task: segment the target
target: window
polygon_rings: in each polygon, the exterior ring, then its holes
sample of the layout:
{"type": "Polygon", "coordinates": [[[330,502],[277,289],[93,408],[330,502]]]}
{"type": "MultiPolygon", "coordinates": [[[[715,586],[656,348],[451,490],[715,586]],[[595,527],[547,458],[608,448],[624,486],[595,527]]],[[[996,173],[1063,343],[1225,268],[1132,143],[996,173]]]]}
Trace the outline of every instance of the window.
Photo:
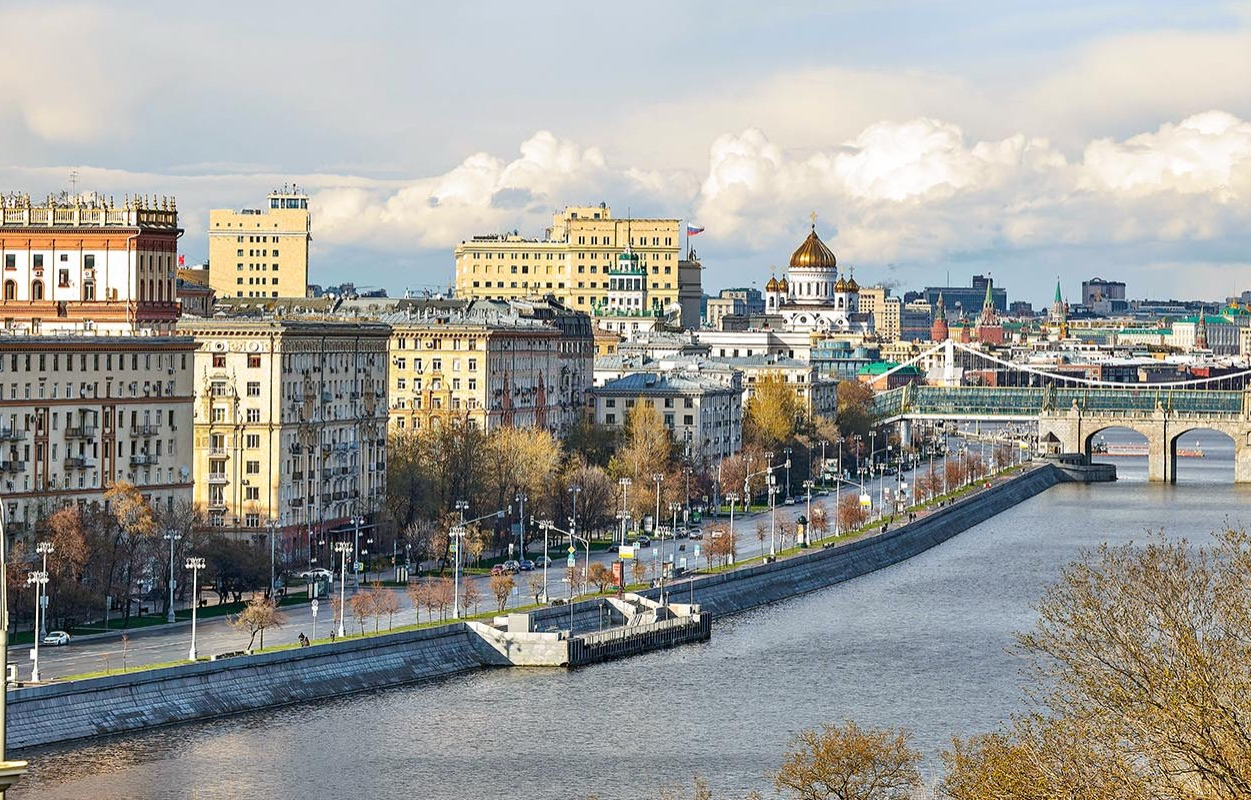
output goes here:
{"type": "Polygon", "coordinates": [[[248,362],[247,364],[249,368],[261,368],[261,355],[252,354],[248,356],[248,362]]]}
{"type": "Polygon", "coordinates": [[[16,300],[16,289],[17,285],[15,281],[9,280],[4,283],[4,300],[16,300]]]}
{"type": "Polygon", "coordinates": [[[255,475],[260,473],[260,461],[247,461],[245,467],[246,474],[255,475]]]}
{"type": "Polygon", "coordinates": [[[248,397],[259,397],[261,393],[260,382],[254,381],[249,381],[246,385],[246,393],[248,397]]]}
{"type": "Polygon", "coordinates": [[[16,255],[11,253],[5,255],[5,269],[16,269],[16,255]]]}
{"type": "Polygon", "coordinates": [[[39,280],[32,281],[31,292],[31,300],[44,300],[44,289],[43,282],[39,280]]]}
{"type": "Polygon", "coordinates": [[[58,270],[58,287],[65,288],[70,286],[69,270],[64,268],[58,270]]]}
{"type": "Polygon", "coordinates": [[[246,421],[249,423],[260,423],[260,409],[246,409],[246,421]]]}
{"type": "Polygon", "coordinates": [[[258,501],[260,498],[260,487],[245,487],[245,500],[254,501],[258,501]]]}
{"type": "Polygon", "coordinates": [[[226,364],[226,356],[223,354],[214,354],[212,358],[212,366],[215,368],[225,368],[226,364]]]}
{"type": "Polygon", "coordinates": [[[260,446],[260,434],[247,434],[245,438],[245,444],[248,449],[258,449],[260,446]]]}
{"type": "Polygon", "coordinates": [[[44,258],[42,254],[35,254],[33,257],[33,264],[34,268],[38,269],[42,269],[44,265],[44,258]]]}

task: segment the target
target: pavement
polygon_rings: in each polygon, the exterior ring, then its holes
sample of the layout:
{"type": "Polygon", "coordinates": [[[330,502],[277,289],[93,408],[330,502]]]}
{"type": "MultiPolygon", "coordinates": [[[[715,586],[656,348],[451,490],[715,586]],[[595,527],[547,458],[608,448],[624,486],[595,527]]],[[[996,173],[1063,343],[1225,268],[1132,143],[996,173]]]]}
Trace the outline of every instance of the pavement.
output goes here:
{"type": "MultiPolygon", "coordinates": [[[[68,646],[41,646],[39,663],[42,681],[93,672],[177,661],[188,659],[191,636],[190,621],[128,630],[124,640],[120,632],[76,637],[68,646]]],[[[265,631],[266,646],[297,643],[300,633],[316,639],[328,637],[332,623],[331,603],[322,599],[315,628],[309,604],[285,606],[286,625],[265,631]]],[[[226,618],[214,617],[196,622],[197,654],[201,657],[247,648],[248,634],[231,629],[226,618]]],[[[769,510],[734,514],[734,531],[739,562],[768,553],[772,543],[767,535],[762,542],[756,534],[757,522],[769,519],[769,510]]],[[[807,514],[806,496],[801,495],[775,508],[777,528],[784,524],[793,534],[796,517],[807,514]]],[[[708,566],[702,555],[697,565],[694,559],[695,540],[664,540],[664,558],[671,558],[674,545],[683,548],[675,554],[679,565],[684,557],[692,569],[708,566]]],[[[552,597],[561,598],[568,594],[564,578],[564,560],[555,553],[548,577],[552,597]]],[[[507,607],[533,605],[533,596],[528,593],[530,576],[543,574],[542,570],[516,575],[517,588],[507,607]]],[[[31,664],[28,654],[32,646],[23,644],[9,647],[9,663],[18,665],[19,680],[29,680],[31,664]]],[[[406,591],[394,588],[400,599],[401,611],[394,616],[394,625],[412,624],[416,619],[406,591]]],[[[462,579],[476,582],[482,599],[480,610],[489,610],[495,607],[488,576],[474,576],[462,579]]],[[[814,493],[812,503],[822,502],[832,518],[836,493],[831,489],[826,496],[814,493]]],[[[653,539],[652,547],[642,550],[642,559],[659,562],[661,542],[653,539]]],[[[612,552],[592,552],[590,561],[608,564],[617,558],[612,552]]],[[[911,486],[916,475],[929,469],[928,460],[914,470],[905,471],[903,479],[911,486]]],[[[878,481],[871,481],[868,487],[876,507],[880,495],[878,481]]],[[[728,523],[728,514],[713,520],[705,520],[704,525],[728,523]]],[[[885,486],[890,489],[898,479],[886,475],[885,486]]],[[[858,491],[857,487],[844,484],[843,491],[858,491]]],[[[783,550],[784,542],[776,540],[776,550],[783,550]]],[[[387,620],[380,620],[380,630],[387,629],[387,620]]],[[[428,617],[423,609],[420,618],[424,623],[428,617]]],[[[349,582],[347,593],[350,598],[353,588],[349,582]]],[[[372,619],[365,628],[373,631],[372,619]]],[[[784,546],[794,546],[793,537],[784,546]]],[[[585,561],[579,553],[578,565],[585,561]]]]}

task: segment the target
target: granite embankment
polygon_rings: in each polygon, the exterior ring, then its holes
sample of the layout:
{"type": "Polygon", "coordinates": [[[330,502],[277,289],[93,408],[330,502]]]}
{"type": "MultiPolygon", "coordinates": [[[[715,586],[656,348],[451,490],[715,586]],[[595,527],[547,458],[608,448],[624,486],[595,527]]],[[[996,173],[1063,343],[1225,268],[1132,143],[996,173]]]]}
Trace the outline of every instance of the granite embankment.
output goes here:
{"type": "MultiPolygon", "coordinates": [[[[436,679],[484,667],[505,666],[509,663],[468,624],[454,623],[440,627],[343,641],[311,647],[150,670],[137,673],[15,689],[8,692],[8,747],[18,749],[98,735],[129,731],[342,695],[366,690],[436,679]]],[[[756,565],[697,579],[693,600],[715,618],[810,592],[897,563],[943,542],[1062,481],[1083,478],[1050,463],[1032,469],[886,533],[836,547],[818,549],[774,563],[756,565]]],[[[597,630],[611,613],[604,601],[574,604],[575,632],[597,630]]],[[[567,605],[534,612],[533,631],[567,626],[571,609],[567,605]]],[[[686,602],[690,588],[686,583],[676,585],[671,600],[686,602]]],[[[656,589],[640,594],[656,597],[656,589]]]]}

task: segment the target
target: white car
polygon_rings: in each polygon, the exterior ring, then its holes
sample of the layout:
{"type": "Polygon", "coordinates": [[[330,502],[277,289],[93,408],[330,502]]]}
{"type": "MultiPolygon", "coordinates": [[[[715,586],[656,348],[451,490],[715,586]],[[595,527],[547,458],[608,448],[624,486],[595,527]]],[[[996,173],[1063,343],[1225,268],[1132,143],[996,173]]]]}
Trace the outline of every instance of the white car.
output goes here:
{"type": "Polygon", "coordinates": [[[66,631],[51,631],[42,640],[42,644],[46,646],[59,646],[68,645],[71,637],[66,631]]]}
{"type": "Polygon", "coordinates": [[[302,579],[321,580],[333,580],[334,575],[330,570],[323,568],[315,568],[315,569],[304,571],[298,574],[297,577],[302,579]]]}

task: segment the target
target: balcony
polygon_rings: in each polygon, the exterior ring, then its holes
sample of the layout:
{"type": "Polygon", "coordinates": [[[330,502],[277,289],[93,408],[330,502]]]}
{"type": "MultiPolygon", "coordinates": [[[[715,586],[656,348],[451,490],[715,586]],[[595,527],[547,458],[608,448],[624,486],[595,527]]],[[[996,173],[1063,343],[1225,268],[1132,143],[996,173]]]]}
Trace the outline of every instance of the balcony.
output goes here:
{"type": "Polygon", "coordinates": [[[209,456],[219,458],[230,457],[229,449],[225,447],[209,447],[209,456]]]}
{"type": "Polygon", "coordinates": [[[160,425],[146,424],[140,424],[132,425],[130,430],[132,437],[142,437],[160,435],[160,425]]]}
{"type": "Polygon", "coordinates": [[[67,426],[65,433],[67,438],[71,438],[94,439],[99,431],[95,425],[90,425],[85,424],[76,426],[67,426]]]}
{"type": "Polygon", "coordinates": [[[131,466],[141,466],[156,465],[158,462],[158,457],[154,454],[138,454],[130,456],[130,462],[131,466]]]}
{"type": "Polygon", "coordinates": [[[14,429],[0,428],[0,441],[24,441],[27,437],[28,431],[21,429],[14,429]]]}
{"type": "Polygon", "coordinates": [[[96,466],[95,460],[85,456],[69,456],[65,458],[64,463],[67,468],[78,469],[94,469],[96,466]]]}
{"type": "Polygon", "coordinates": [[[208,503],[208,509],[212,512],[223,512],[228,509],[225,501],[220,499],[210,499],[208,503]]]}
{"type": "Polygon", "coordinates": [[[215,472],[208,474],[207,480],[210,485],[222,485],[228,483],[228,478],[226,473],[215,472]]]}
{"type": "Polygon", "coordinates": [[[13,473],[25,471],[25,462],[14,460],[4,460],[0,462],[0,472],[7,473],[13,473]]]}

